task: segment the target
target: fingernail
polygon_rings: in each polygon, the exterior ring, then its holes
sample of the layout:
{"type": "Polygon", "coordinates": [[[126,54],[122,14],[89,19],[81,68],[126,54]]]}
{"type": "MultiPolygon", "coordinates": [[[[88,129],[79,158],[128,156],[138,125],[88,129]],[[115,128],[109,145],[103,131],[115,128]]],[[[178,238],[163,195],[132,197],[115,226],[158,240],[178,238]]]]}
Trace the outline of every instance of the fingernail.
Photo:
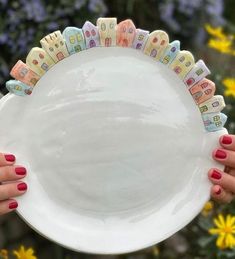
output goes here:
{"type": "Polygon", "coordinates": [[[27,190],[27,186],[26,183],[21,183],[17,185],[18,190],[21,191],[27,190]]]}
{"type": "Polygon", "coordinates": [[[17,167],[15,168],[15,172],[17,175],[21,175],[22,177],[22,175],[26,175],[26,168],[22,167],[17,167]]]}
{"type": "Polygon", "coordinates": [[[217,180],[221,179],[222,176],[221,173],[215,170],[214,169],[211,175],[212,178],[217,180]]]}
{"type": "Polygon", "coordinates": [[[221,188],[220,188],[215,192],[218,196],[221,192],[221,188]]]}
{"type": "Polygon", "coordinates": [[[225,159],[227,156],[226,152],[222,150],[218,149],[217,151],[216,149],[215,156],[215,157],[221,159],[225,159]]]}
{"type": "Polygon", "coordinates": [[[9,209],[14,209],[18,207],[18,203],[15,201],[10,203],[9,204],[9,209]]]}
{"type": "Polygon", "coordinates": [[[15,160],[15,156],[10,154],[6,154],[5,157],[6,161],[10,162],[14,162],[15,160]]]}
{"type": "Polygon", "coordinates": [[[228,145],[232,143],[232,138],[229,136],[223,136],[222,141],[222,143],[228,145]]]}

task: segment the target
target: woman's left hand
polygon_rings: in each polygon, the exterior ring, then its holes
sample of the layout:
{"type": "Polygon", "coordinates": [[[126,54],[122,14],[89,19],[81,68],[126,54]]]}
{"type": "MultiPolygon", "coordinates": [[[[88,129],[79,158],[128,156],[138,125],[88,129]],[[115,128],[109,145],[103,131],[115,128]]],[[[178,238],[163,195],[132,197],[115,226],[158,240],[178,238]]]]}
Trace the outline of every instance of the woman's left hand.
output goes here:
{"type": "Polygon", "coordinates": [[[211,197],[215,200],[222,203],[230,203],[234,199],[235,195],[235,135],[224,135],[220,137],[219,142],[222,148],[215,149],[212,155],[213,159],[219,162],[225,166],[225,170],[223,171],[216,168],[209,169],[208,176],[213,185],[211,189],[211,197]]]}

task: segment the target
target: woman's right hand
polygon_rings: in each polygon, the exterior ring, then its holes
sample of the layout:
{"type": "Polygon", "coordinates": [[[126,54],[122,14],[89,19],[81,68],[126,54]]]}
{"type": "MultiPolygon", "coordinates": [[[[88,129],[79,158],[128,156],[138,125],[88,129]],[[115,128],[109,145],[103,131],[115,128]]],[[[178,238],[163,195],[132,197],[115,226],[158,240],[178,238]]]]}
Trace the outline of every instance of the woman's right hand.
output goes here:
{"type": "Polygon", "coordinates": [[[0,189],[0,215],[1,215],[5,214],[14,210],[18,207],[18,203],[17,202],[13,197],[19,196],[25,193],[27,189],[27,187],[26,183],[25,183],[20,180],[26,176],[26,168],[22,166],[18,165],[15,165],[15,156],[11,154],[6,154],[0,153],[0,184],[1,182],[0,189]]]}

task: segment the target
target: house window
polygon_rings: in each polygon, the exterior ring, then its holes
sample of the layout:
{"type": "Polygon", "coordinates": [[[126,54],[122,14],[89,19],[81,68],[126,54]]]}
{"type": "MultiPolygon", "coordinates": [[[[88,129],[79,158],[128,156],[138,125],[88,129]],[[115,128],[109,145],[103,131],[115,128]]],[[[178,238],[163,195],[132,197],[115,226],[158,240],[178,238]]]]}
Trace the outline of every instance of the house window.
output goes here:
{"type": "Polygon", "coordinates": [[[214,107],[218,107],[219,106],[219,102],[217,101],[215,102],[213,102],[212,105],[214,107]]]}
{"type": "Polygon", "coordinates": [[[106,26],[105,23],[102,23],[101,26],[101,30],[104,31],[106,30],[106,26]]]}
{"type": "Polygon", "coordinates": [[[188,67],[191,65],[191,62],[189,61],[185,63],[185,66],[188,67]]]}
{"type": "Polygon", "coordinates": [[[158,38],[156,37],[154,37],[152,41],[153,43],[157,43],[158,42],[158,38]]]}
{"type": "Polygon", "coordinates": [[[196,73],[198,76],[202,74],[203,73],[203,69],[201,68],[197,70],[196,73]]]}
{"type": "Polygon", "coordinates": [[[185,60],[185,57],[183,56],[179,58],[179,61],[182,62],[185,60]]]}
{"type": "Polygon", "coordinates": [[[44,59],[44,55],[41,53],[40,52],[39,57],[40,59],[44,59]]]}

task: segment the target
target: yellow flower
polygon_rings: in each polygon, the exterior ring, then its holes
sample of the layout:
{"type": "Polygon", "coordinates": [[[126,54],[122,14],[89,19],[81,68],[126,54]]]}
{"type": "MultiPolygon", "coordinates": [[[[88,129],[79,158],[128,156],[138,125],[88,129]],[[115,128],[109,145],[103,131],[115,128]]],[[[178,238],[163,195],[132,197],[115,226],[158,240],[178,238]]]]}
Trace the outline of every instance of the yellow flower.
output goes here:
{"type": "Polygon", "coordinates": [[[227,54],[232,54],[233,50],[232,49],[232,41],[229,39],[217,40],[219,39],[209,39],[208,45],[209,47],[214,49],[222,53],[227,54]]]}
{"type": "Polygon", "coordinates": [[[31,248],[27,248],[29,249],[25,250],[24,246],[21,246],[18,251],[16,250],[13,251],[13,254],[16,255],[17,259],[37,259],[37,258],[34,254],[34,250],[31,248]]]}
{"type": "Polygon", "coordinates": [[[218,218],[214,218],[214,224],[215,224],[217,228],[213,228],[209,229],[209,233],[213,235],[218,235],[216,242],[217,247],[221,249],[230,248],[231,248],[235,247],[235,235],[234,237],[235,229],[235,216],[231,216],[229,213],[226,217],[226,220],[225,217],[219,213],[218,218]]]}
{"type": "Polygon", "coordinates": [[[207,216],[210,214],[213,209],[214,205],[212,201],[208,201],[208,203],[207,201],[203,208],[201,212],[202,215],[206,217],[207,216]]]}
{"type": "Polygon", "coordinates": [[[227,38],[227,37],[222,31],[222,27],[215,27],[215,28],[208,24],[207,25],[206,23],[205,28],[208,33],[209,34],[214,37],[218,38],[222,40],[227,38]]]}
{"type": "Polygon", "coordinates": [[[8,251],[4,249],[1,249],[0,252],[0,258],[3,259],[8,259],[8,251]]]}
{"type": "Polygon", "coordinates": [[[234,55],[235,50],[233,48],[233,39],[234,39],[233,35],[227,35],[222,31],[222,27],[215,27],[215,28],[208,24],[207,25],[206,23],[205,28],[208,33],[212,38],[209,39],[208,46],[222,53],[227,54],[234,55]]]}
{"type": "Polygon", "coordinates": [[[226,96],[233,95],[231,96],[235,97],[235,78],[226,78],[221,82],[225,85],[226,89],[225,92],[224,92],[226,96]]]}

